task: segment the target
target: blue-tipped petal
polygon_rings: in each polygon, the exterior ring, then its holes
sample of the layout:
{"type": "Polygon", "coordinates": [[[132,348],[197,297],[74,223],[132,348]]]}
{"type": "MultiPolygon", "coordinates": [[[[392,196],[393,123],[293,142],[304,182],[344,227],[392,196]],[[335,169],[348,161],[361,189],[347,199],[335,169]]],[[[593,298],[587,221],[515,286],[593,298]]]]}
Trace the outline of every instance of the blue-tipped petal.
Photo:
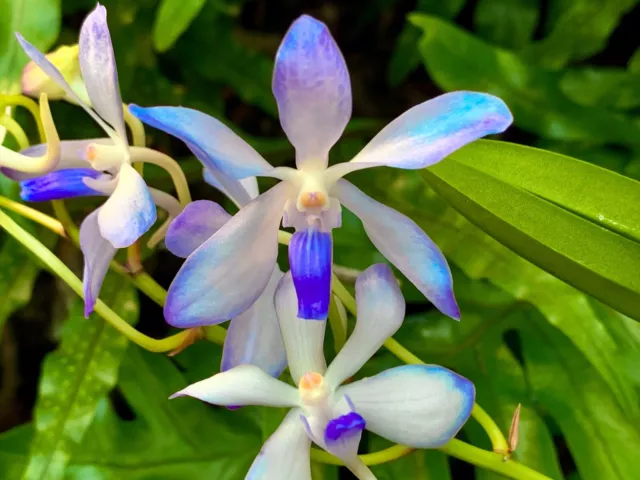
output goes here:
{"type": "Polygon", "coordinates": [[[340,137],[351,116],[352,103],[349,73],[343,56],[325,24],[307,15],[302,15],[291,26],[283,39],[276,56],[272,87],[278,106],[281,124],[287,136],[296,149],[296,162],[299,169],[306,163],[312,163],[321,167],[326,167],[328,159],[328,152],[340,137]]]}
{"type": "Polygon", "coordinates": [[[387,370],[377,375],[354,382],[338,389],[336,395],[347,395],[365,420],[367,429],[393,442],[417,448],[434,448],[442,446],[452,439],[469,418],[475,399],[475,389],[471,381],[443,367],[432,365],[406,365],[387,370]]]}
{"type": "Polygon", "coordinates": [[[356,286],[357,318],[355,329],[345,344],[328,368],[324,378],[333,389],[346,379],[355,374],[401,326],[405,315],[405,301],[397,282],[389,266],[385,264],[374,264],[357,277],[356,286]]]}
{"type": "Polygon", "coordinates": [[[127,144],[127,139],[123,115],[123,107],[119,87],[117,70],[113,48],[107,22],[107,15],[105,7],[99,4],[87,17],[81,28],[79,40],[79,61],[83,77],[91,103],[96,112],[113,127],[122,141],[127,144]]]}
{"type": "Polygon", "coordinates": [[[243,312],[253,304],[266,288],[276,263],[278,250],[277,235],[284,204],[291,194],[290,186],[283,181],[243,208],[188,258],[170,286],[164,310],[165,318],[170,325],[183,328],[220,323],[236,316],[243,312]]]}
{"type": "Polygon", "coordinates": [[[146,233],[156,220],[156,208],[150,192],[141,176],[131,165],[125,163],[121,166],[118,176],[116,188],[105,203],[100,209],[98,219],[101,235],[106,239],[116,248],[124,248],[129,246],[146,233]]]}
{"type": "Polygon", "coordinates": [[[452,277],[446,259],[435,244],[413,220],[391,208],[376,201],[342,178],[336,184],[333,192],[339,199],[341,203],[361,219],[368,236],[379,251],[390,261],[443,313],[457,320],[460,318],[460,311],[454,296],[452,277]]]}
{"type": "Polygon", "coordinates": [[[220,205],[214,202],[206,200],[199,200],[189,203],[183,210],[170,224],[165,238],[165,242],[167,249],[177,256],[183,258],[187,257],[207,240],[227,222],[231,217],[220,205]]]}
{"type": "Polygon", "coordinates": [[[270,375],[277,378],[287,366],[287,359],[274,304],[274,294],[283,272],[276,266],[267,286],[262,294],[255,303],[244,312],[231,320],[224,343],[221,367],[221,371],[225,371],[242,364],[251,364],[257,366],[270,375]]]}
{"type": "Polygon", "coordinates": [[[289,259],[291,272],[298,299],[298,317],[310,320],[323,320],[327,318],[329,307],[331,291],[332,245],[331,234],[327,232],[322,232],[312,226],[307,229],[294,233],[289,243],[289,259]]]}
{"type": "Polygon", "coordinates": [[[45,201],[63,199],[85,196],[98,196],[105,194],[93,189],[86,185],[83,180],[85,178],[97,179],[103,177],[108,180],[109,177],[93,169],[87,168],[78,168],[76,169],[58,170],[38,177],[26,180],[20,182],[21,189],[20,194],[21,198],[26,201],[45,201]]]}
{"type": "Polygon", "coordinates": [[[84,291],[84,314],[87,319],[92,312],[99,295],[100,290],[111,261],[115,255],[116,249],[106,240],[100,234],[98,220],[99,209],[87,216],[81,225],[79,234],[80,238],[80,246],[84,256],[83,293],[84,291]]]}
{"type": "Polygon", "coordinates": [[[505,103],[497,97],[483,93],[460,91],[447,93],[413,107],[386,126],[352,161],[333,166],[327,173],[333,180],[352,171],[378,166],[386,166],[405,169],[420,169],[435,164],[457,149],[484,136],[503,132],[513,121],[512,115],[505,103]]]}
{"type": "Polygon", "coordinates": [[[156,107],[144,108],[133,104],[128,106],[131,113],[145,123],[172,135],[183,141],[207,168],[218,169],[235,179],[240,179],[264,174],[273,168],[260,154],[225,125],[216,119],[199,111],[182,107],[156,107]]]}

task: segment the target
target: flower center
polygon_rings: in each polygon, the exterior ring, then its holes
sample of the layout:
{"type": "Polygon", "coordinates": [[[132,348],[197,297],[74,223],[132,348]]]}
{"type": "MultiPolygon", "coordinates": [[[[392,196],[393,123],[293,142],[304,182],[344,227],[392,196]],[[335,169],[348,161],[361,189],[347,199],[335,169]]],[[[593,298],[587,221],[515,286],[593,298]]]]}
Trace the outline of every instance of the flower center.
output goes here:
{"type": "Polygon", "coordinates": [[[301,377],[298,388],[301,400],[305,405],[312,406],[318,406],[325,403],[329,397],[331,392],[328,384],[322,375],[316,372],[307,372],[301,377]]]}

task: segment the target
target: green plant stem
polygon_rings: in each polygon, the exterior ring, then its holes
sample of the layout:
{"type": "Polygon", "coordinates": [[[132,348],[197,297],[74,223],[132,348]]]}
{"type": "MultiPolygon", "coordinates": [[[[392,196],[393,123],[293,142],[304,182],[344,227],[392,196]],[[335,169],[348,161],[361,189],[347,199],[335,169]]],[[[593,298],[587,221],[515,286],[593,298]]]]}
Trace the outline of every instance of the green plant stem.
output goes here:
{"type": "MultiPolygon", "coordinates": [[[[374,453],[359,455],[360,459],[368,466],[383,464],[400,458],[410,453],[416,449],[401,445],[396,445],[374,453]]],[[[323,450],[315,448],[311,448],[311,459],[318,462],[334,465],[343,466],[344,464],[339,458],[323,450]]]]}
{"type": "Polygon", "coordinates": [[[8,115],[0,116],[0,126],[5,127],[8,132],[12,135],[18,144],[21,151],[29,147],[29,141],[27,136],[22,128],[12,117],[8,115]]]}
{"type": "Polygon", "coordinates": [[[59,235],[66,238],[67,234],[64,227],[61,222],[33,208],[5,197],[0,196],[0,206],[15,212],[22,216],[40,224],[59,235]]]}
{"type": "Polygon", "coordinates": [[[487,469],[516,480],[551,480],[550,478],[526,466],[508,458],[501,454],[484,450],[456,439],[452,439],[449,443],[438,449],[449,455],[467,462],[487,469]]]}
{"type": "MultiPolygon", "coordinates": [[[[500,454],[484,450],[456,439],[452,439],[449,443],[437,449],[449,455],[467,462],[487,469],[516,480],[551,480],[550,478],[513,460],[506,458],[500,454]]],[[[413,448],[401,445],[395,445],[389,448],[373,453],[359,456],[365,465],[371,466],[385,463],[402,457],[412,452],[413,448]]],[[[345,465],[340,459],[324,451],[311,447],[311,459],[317,462],[340,466],[345,465]]]]}
{"type": "MultiPolygon", "coordinates": [[[[32,235],[26,231],[15,222],[4,212],[0,209],[0,226],[30,251],[53,273],[62,279],[80,297],[84,297],[82,281],[54,254],[32,235]]],[[[116,329],[132,341],[147,350],[155,352],[165,352],[181,346],[188,334],[187,330],[163,339],[154,339],[139,332],[119,316],[99,299],[95,306],[95,312],[116,329]]]]}
{"type": "Polygon", "coordinates": [[[329,311],[328,317],[334,340],[334,346],[336,354],[340,351],[346,342],[347,335],[346,326],[342,321],[341,314],[334,295],[331,296],[329,311]]]}
{"type": "Polygon", "coordinates": [[[36,123],[41,143],[46,143],[46,137],[43,125],[40,116],[38,104],[32,99],[22,95],[0,95],[0,107],[5,106],[20,106],[25,108],[30,112],[36,123]]]}

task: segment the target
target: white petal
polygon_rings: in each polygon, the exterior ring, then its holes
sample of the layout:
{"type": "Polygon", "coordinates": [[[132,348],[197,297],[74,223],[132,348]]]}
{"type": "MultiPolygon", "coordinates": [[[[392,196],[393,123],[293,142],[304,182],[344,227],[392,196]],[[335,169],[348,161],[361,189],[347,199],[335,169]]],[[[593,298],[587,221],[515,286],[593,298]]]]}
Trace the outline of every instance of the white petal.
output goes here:
{"type": "Polygon", "coordinates": [[[236,316],[243,312],[255,302],[267,286],[277,260],[278,248],[277,235],[284,204],[291,193],[289,185],[283,182],[266,192],[242,209],[203,244],[190,255],[178,273],[169,289],[164,311],[167,322],[174,326],[181,328],[220,323],[236,316]]]}
{"type": "Polygon", "coordinates": [[[265,290],[255,303],[244,312],[231,320],[224,343],[221,370],[225,371],[242,364],[252,364],[258,366],[267,373],[277,378],[286,367],[287,363],[286,355],[274,304],[274,296],[276,288],[282,276],[280,269],[276,266],[265,290]]]}
{"type": "Polygon", "coordinates": [[[453,290],[453,280],[446,259],[435,244],[417,224],[408,217],[387,206],[376,201],[342,178],[335,184],[333,192],[345,206],[361,219],[368,236],[379,251],[390,261],[443,313],[455,319],[460,319],[460,311],[456,302],[453,290]]]}
{"type": "Polygon", "coordinates": [[[256,177],[248,177],[241,180],[237,180],[226,174],[221,170],[206,166],[203,170],[203,175],[205,182],[224,193],[229,198],[240,208],[244,206],[259,195],[257,181],[256,177]]]}
{"type": "Polygon", "coordinates": [[[276,431],[265,443],[252,465],[245,480],[311,480],[310,457],[310,441],[306,434],[300,417],[302,413],[302,409],[296,408],[289,412],[276,431]]]}
{"type": "Polygon", "coordinates": [[[298,390],[283,382],[272,377],[259,368],[253,365],[240,365],[230,370],[219,373],[207,379],[197,382],[174,394],[169,398],[175,398],[181,396],[190,396],[212,404],[224,406],[259,405],[283,407],[293,407],[299,404],[298,390]]]}
{"type": "Polygon", "coordinates": [[[443,367],[432,365],[407,365],[387,370],[373,377],[363,379],[341,387],[336,394],[349,396],[357,412],[365,418],[367,429],[391,441],[417,448],[433,448],[442,446],[454,437],[470,416],[475,401],[475,388],[469,380],[443,367]]]}
{"type": "Polygon", "coordinates": [[[388,338],[392,336],[400,327],[404,319],[405,309],[405,302],[399,287],[391,269],[385,264],[377,264],[370,267],[359,276],[356,283],[357,321],[354,331],[327,370],[325,377],[326,381],[334,388],[356,372],[369,360],[388,338]]]}
{"type": "Polygon", "coordinates": [[[99,4],[87,17],[81,28],[79,42],[79,61],[87,91],[93,107],[116,131],[123,142],[127,144],[127,139],[123,116],[123,106],[119,90],[117,69],[110,35],[106,18],[107,13],[105,7],[99,4]]]}
{"type": "Polygon", "coordinates": [[[100,290],[111,261],[115,255],[116,249],[105,239],[100,234],[98,223],[98,219],[99,209],[87,216],[81,225],[79,233],[80,239],[80,244],[84,257],[84,270],[83,279],[84,301],[85,306],[84,311],[85,317],[89,317],[92,312],[99,295],[100,290]]]}
{"type": "Polygon", "coordinates": [[[282,279],[276,291],[275,304],[290,371],[296,386],[304,373],[313,372],[323,374],[326,368],[326,363],[323,350],[323,344],[326,324],[326,320],[311,320],[301,319],[297,316],[298,310],[298,301],[290,271],[282,279]]]}
{"type": "Polygon", "coordinates": [[[98,218],[101,234],[105,239],[109,240],[115,248],[124,248],[129,246],[142,236],[152,226],[156,219],[156,208],[151,195],[143,179],[131,165],[123,162],[117,178],[117,186],[107,201],[100,210],[98,218]]]}

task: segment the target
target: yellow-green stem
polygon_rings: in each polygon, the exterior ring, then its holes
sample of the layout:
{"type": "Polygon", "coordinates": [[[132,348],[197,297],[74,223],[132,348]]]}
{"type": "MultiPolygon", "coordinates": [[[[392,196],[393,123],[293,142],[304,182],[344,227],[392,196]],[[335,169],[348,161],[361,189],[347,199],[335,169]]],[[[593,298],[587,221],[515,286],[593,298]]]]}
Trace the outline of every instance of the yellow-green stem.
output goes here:
{"type": "Polygon", "coordinates": [[[339,308],[334,295],[331,295],[330,305],[328,317],[330,326],[333,334],[334,346],[336,354],[342,349],[346,341],[347,333],[345,324],[343,324],[339,308]]]}
{"type": "MultiPolygon", "coordinates": [[[[59,258],[32,235],[26,231],[10,218],[7,214],[0,210],[0,226],[30,251],[53,273],[62,279],[79,297],[84,297],[82,282],[59,258]]],[[[99,299],[95,306],[95,312],[130,340],[149,351],[158,352],[164,352],[172,350],[180,346],[184,341],[188,334],[187,330],[161,340],[149,337],[139,332],[119,316],[99,299]]]]}
{"type": "MultiPolygon", "coordinates": [[[[401,445],[395,445],[386,449],[374,453],[359,455],[360,459],[368,466],[383,464],[400,458],[410,453],[414,450],[413,448],[401,445]]],[[[325,451],[315,448],[311,448],[311,459],[318,462],[334,465],[344,465],[344,463],[337,457],[325,451]]]]}
{"type": "Polygon", "coordinates": [[[19,214],[24,217],[34,221],[44,226],[50,230],[63,237],[67,237],[64,227],[61,222],[35,209],[18,202],[12,200],[5,197],[0,197],[0,206],[19,214]]]}
{"type": "Polygon", "coordinates": [[[25,108],[30,112],[36,123],[41,143],[46,143],[46,137],[43,125],[40,116],[38,104],[32,99],[22,95],[0,95],[0,106],[20,106],[25,108]]]}
{"type": "Polygon", "coordinates": [[[18,144],[20,150],[24,150],[30,146],[28,138],[21,126],[9,115],[5,115],[0,117],[0,126],[5,127],[8,132],[12,135],[18,144]]]}

